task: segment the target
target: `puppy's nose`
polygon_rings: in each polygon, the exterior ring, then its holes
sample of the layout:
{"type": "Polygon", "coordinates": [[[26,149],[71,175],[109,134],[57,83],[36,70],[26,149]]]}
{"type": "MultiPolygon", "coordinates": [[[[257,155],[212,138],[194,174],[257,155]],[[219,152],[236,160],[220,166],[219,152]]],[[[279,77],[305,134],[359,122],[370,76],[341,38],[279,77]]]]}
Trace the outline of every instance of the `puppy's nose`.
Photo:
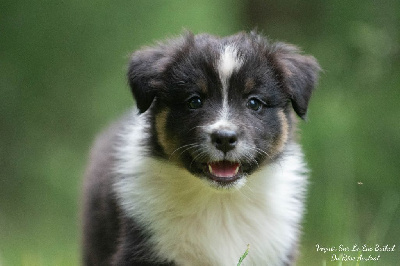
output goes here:
{"type": "Polygon", "coordinates": [[[213,145],[218,149],[224,152],[225,153],[235,148],[236,145],[238,140],[236,132],[231,130],[215,130],[211,135],[211,140],[213,145]]]}

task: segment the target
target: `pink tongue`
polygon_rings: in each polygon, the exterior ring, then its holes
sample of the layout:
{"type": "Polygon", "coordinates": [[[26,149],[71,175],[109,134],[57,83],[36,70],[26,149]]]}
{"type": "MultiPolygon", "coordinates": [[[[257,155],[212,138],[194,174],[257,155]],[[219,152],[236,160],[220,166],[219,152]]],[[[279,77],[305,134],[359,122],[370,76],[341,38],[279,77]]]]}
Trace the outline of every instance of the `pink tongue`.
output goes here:
{"type": "Polygon", "coordinates": [[[218,177],[231,177],[235,176],[238,172],[239,167],[239,163],[234,163],[227,161],[219,161],[221,162],[217,162],[209,163],[209,167],[210,173],[218,177]]]}

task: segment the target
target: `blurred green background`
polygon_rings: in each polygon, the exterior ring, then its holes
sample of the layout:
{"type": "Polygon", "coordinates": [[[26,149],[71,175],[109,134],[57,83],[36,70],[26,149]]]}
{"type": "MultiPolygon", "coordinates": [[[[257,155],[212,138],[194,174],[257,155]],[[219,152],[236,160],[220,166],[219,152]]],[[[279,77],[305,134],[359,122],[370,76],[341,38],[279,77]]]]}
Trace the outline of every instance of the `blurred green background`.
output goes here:
{"type": "MultiPolygon", "coordinates": [[[[301,122],[302,142],[312,172],[299,265],[340,265],[331,261],[332,255],[341,253],[317,251],[316,245],[327,247],[362,245],[396,245],[394,252],[364,252],[365,255],[381,256],[377,262],[361,262],[360,265],[399,265],[400,257],[400,162],[400,0],[293,1],[229,0],[163,1],[72,1],[2,1],[0,6],[0,265],[79,265],[79,217],[81,181],[90,146],[97,132],[134,104],[125,77],[129,54],[142,46],[189,29],[195,33],[206,32],[219,35],[229,35],[239,31],[257,28],[272,39],[294,43],[317,58],[324,70],[310,106],[308,123],[301,122]]],[[[356,257],[358,252],[343,252],[356,257]]],[[[357,265],[345,261],[342,265],[357,265]]]]}

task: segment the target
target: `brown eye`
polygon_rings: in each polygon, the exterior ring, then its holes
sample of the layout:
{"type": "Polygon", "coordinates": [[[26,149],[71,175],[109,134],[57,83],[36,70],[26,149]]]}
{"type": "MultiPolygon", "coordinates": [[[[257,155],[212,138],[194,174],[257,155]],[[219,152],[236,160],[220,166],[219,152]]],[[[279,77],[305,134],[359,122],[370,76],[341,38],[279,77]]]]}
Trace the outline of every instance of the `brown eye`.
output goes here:
{"type": "Polygon", "coordinates": [[[246,106],[250,109],[254,111],[258,111],[261,110],[262,106],[263,105],[261,101],[255,98],[250,98],[252,99],[249,99],[246,106]]]}
{"type": "Polygon", "coordinates": [[[188,101],[188,107],[191,109],[198,109],[202,107],[203,105],[202,99],[200,97],[196,96],[191,98],[188,101]]]}

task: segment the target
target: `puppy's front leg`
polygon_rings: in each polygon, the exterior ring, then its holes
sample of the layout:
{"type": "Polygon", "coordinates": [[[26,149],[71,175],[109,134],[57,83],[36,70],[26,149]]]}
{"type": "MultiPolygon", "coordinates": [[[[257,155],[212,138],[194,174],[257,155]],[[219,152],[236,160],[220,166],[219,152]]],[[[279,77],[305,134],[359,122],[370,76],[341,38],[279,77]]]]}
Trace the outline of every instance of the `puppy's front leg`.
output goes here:
{"type": "Polygon", "coordinates": [[[118,250],[114,257],[112,261],[112,265],[117,266],[173,266],[176,265],[172,263],[152,262],[136,258],[136,256],[131,253],[130,250],[125,247],[126,248],[120,249],[118,250]]]}
{"type": "Polygon", "coordinates": [[[172,263],[167,263],[161,262],[151,261],[151,253],[143,254],[138,257],[138,254],[133,253],[131,248],[131,244],[126,242],[127,241],[122,241],[119,246],[116,254],[114,254],[111,265],[118,266],[173,266],[176,264],[172,263]]]}
{"type": "Polygon", "coordinates": [[[111,265],[116,266],[174,266],[174,263],[164,262],[160,259],[156,257],[150,248],[146,243],[147,242],[142,231],[132,220],[128,219],[123,219],[119,240],[115,253],[112,258],[111,265]]]}

